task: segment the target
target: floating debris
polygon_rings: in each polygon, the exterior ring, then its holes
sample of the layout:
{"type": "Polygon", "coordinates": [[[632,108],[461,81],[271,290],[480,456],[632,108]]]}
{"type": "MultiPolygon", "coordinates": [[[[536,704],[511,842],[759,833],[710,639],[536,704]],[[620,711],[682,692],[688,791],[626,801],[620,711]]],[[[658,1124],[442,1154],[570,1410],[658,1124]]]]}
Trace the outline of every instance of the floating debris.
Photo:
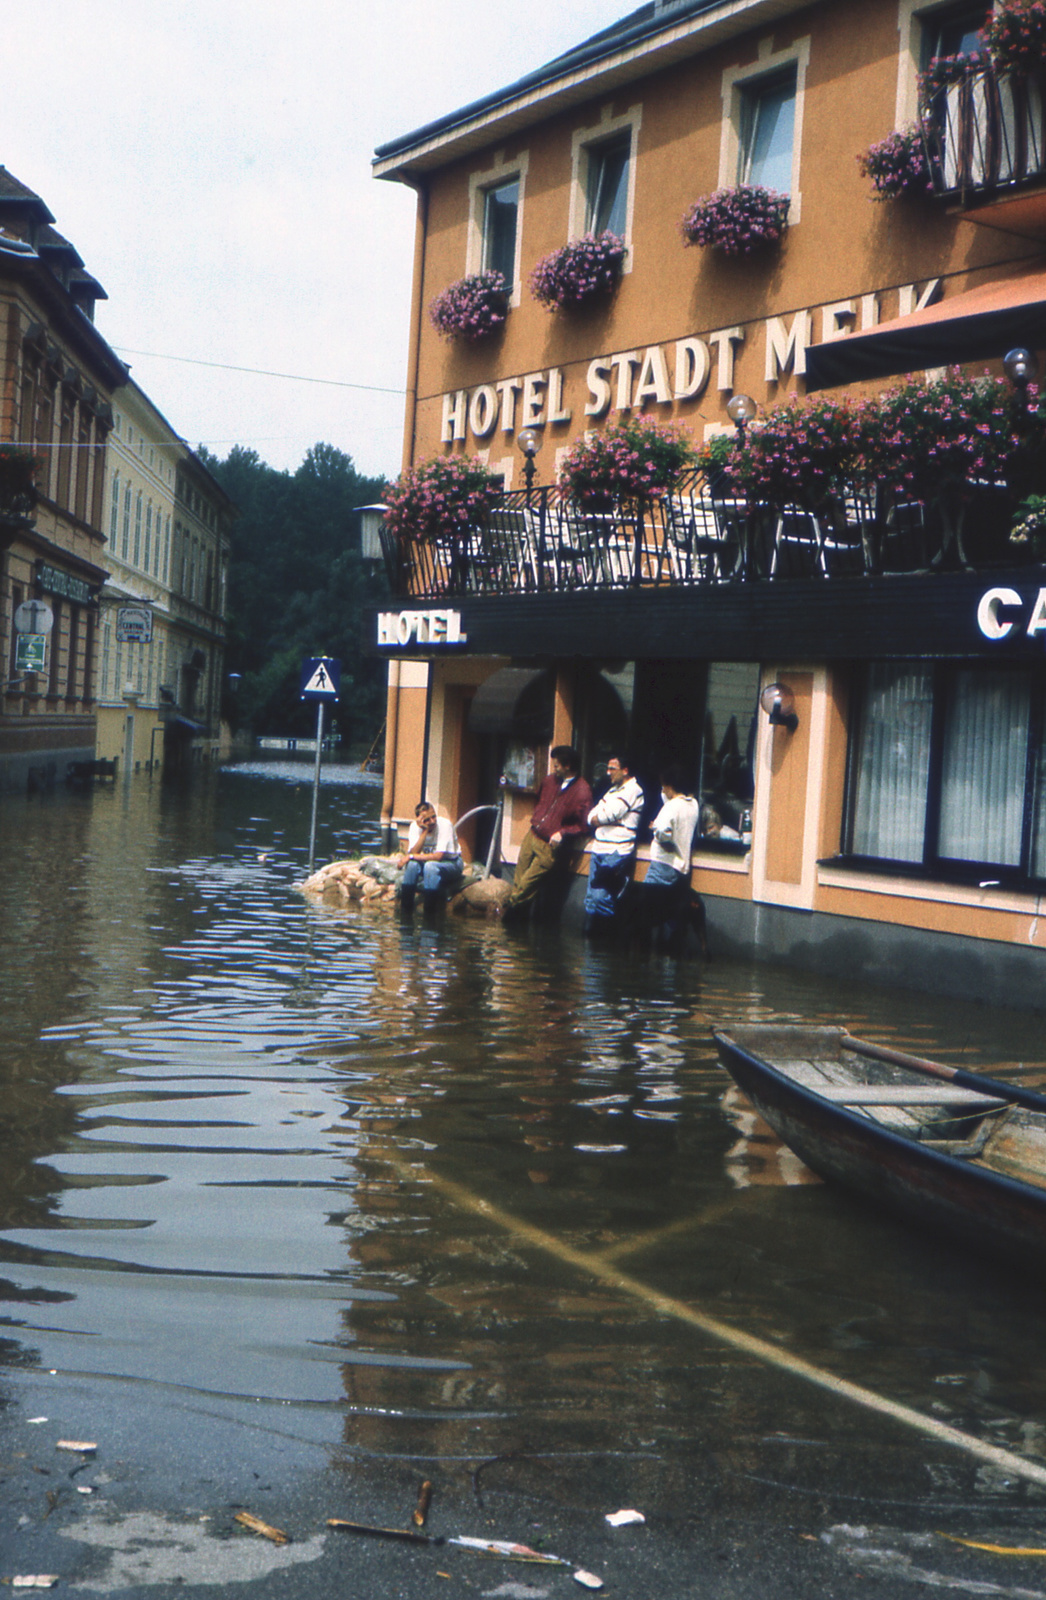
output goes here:
{"type": "Polygon", "coordinates": [[[75,1453],[88,1454],[96,1452],[98,1447],[96,1442],[90,1441],[58,1439],[55,1446],[56,1449],[75,1453]]]}
{"type": "Polygon", "coordinates": [[[37,1416],[35,1417],[26,1419],[28,1425],[37,1425],[49,1422],[49,1418],[45,1416],[37,1416]]]}
{"type": "Polygon", "coordinates": [[[603,1581],[597,1576],[583,1569],[576,1569],[573,1574],[574,1581],[586,1588],[592,1590],[601,1590],[604,1586],[603,1581]]]}
{"type": "Polygon", "coordinates": [[[408,1530],[361,1524],[341,1518],[333,1517],[327,1519],[327,1525],[334,1529],[365,1535],[415,1543],[434,1545],[441,1545],[446,1541],[441,1537],[408,1530]]]}
{"type": "Polygon", "coordinates": [[[633,1524],[644,1524],[646,1519],[642,1513],[634,1509],[623,1509],[616,1512],[606,1514],[605,1519],[610,1526],[617,1527],[633,1524]]]}
{"type": "Polygon", "coordinates": [[[18,1575],[4,1581],[10,1583],[11,1587],[26,1588],[49,1588],[55,1586],[58,1581],[57,1575],[45,1574],[37,1574],[35,1575],[18,1575]]]}
{"type": "Polygon", "coordinates": [[[965,1547],[1004,1556],[1023,1557],[1046,1557],[1046,1548],[1036,1547],[1012,1547],[975,1541],[946,1533],[937,1529],[938,1536],[965,1547]]]}
{"type": "Polygon", "coordinates": [[[504,1558],[550,1565],[569,1566],[572,1564],[563,1558],[537,1551],[526,1545],[506,1540],[490,1540],[467,1536],[452,1536],[445,1541],[450,1544],[474,1550],[478,1553],[504,1558]]]}
{"type": "Polygon", "coordinates": [[[423,1528],[426,1522],[432,1498],[432,1484],[428,1479],[421,1484],[416,1508],[412,1515],[413,1522],[419,1528],[423,1528]]]}
{"type": "Polygon", "coordinates": [[[250,1530],[270,1540],[277,1545],[284,1545],[290,1542],[289,1536],[282,1530],[278,1529],[247,1512],[239,1512],[235,1514],[234,1520],[250,1530]]]}

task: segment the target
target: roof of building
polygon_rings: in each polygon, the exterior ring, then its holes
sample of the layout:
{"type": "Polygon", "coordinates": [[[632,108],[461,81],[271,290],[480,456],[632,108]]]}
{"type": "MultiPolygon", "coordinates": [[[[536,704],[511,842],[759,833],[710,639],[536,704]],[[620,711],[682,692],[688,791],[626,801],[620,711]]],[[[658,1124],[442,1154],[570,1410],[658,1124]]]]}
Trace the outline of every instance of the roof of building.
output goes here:
{"type": "Polygon", "coordinates": [[[778,17],[799,9],[804,0],[647,0],[646,4],[520,79],[376,149],[374,163],[376,176],[397,177],[434,166],[492,137],[492,122],[501,134],[545,116],[554,106],[579,100],[602,88],[629,81],[773,17],[778,17]]]}
{"type": "Polygon", "coordinates": [[[12,174],[4,166],[0,165],[0,210],[10,210],[13,206],[23,210],[36,210],[39,219],[48,223],[53,223],[55,219],[41,198],[12,174]]]}

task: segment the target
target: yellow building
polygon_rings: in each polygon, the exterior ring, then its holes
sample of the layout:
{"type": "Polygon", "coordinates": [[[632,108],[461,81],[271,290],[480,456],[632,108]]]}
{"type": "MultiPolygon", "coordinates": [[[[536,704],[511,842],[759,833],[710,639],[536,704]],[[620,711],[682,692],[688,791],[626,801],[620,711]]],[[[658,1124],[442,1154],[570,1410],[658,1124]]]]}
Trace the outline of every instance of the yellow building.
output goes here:
{"type": "Polygon", "coordinates": [[[482,525],[415,542],[383,537],[394,600],[373,622],[375,649],[390,660],[385,827],[400,829],[422,794],[454,818],[505,791],[504,855],[513,860],[553,741],[577,744],[587,775],[627,745],[649,794],[664,760],[677,760],[735,838],[702,836],[693,869],[719,950],[767,955],[839,972],[1041,1005],[1046,873],[1046,683],[1039,635],[1046,629],[1046,571],[1032,544],[1009,543],[1014,506],[994,481],[965,485],[963,521],[886,481],[835,498],[832,511],[732,497],[706,473],[649,505],[572,503],[549,491],[566,445],[636,415],[680,422],[700,442],[812,388],[871,395],[893,376],[962,362],[997,373],[1010,346],[1046,346],[1046,176],[1039,67],[1029,74],[979,57],[983,4],[824,0],[654,0],[538,71],[377,151],[375,173],[416,190],[418,216],[404,465],[477,454],[504,477],[505,495],[482,525]],[[745,255],[683,245],[681,219],[701,196],[759,188],[789,198],[781,239],[745,255]],[[625,244],[617,285],[586,304],[549,311],[533,297],[532,272],[552,251],[607,228],[625,244]],[[499,331],[474,341],[439,337],[428,310],[449,285],[493,267],[507,282],[507,314],[499,331]],[[909,144],[925,167],[916,192],[877,204],[857,158],[923,117],[909,144]]]}

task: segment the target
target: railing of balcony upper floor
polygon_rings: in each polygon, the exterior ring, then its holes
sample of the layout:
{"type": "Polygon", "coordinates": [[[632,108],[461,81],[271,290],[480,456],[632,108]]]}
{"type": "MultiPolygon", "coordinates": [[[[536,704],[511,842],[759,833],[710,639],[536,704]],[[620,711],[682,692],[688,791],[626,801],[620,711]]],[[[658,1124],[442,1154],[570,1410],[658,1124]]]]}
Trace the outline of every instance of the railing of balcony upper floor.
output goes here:
{"type": "Polygon", "coordinates": [[[1044,75],[1001,71],[988,64],[960,81],[937,90],[923,107],[921,122],[935,192],[962,199],[1008,190],[1023,184],[1046,179],[1046,129],[1044,125],[1044,75]]]}
{"type": "Polygon", "coordinates": [[[1015,501],[1006,484],[972,482],[949,503],[929,507],[884,484],[848,488],[814,510],[796,506],[752,505],[694,471],[672,492],[648,504],[610,500],[596,509],[563,498],[551,487],[501,494],[485,523],[432,540],[403,542],[382,528],[382,551],[392,591],[396,596],[426,598],[553,593],[673,586],[697,588],[733,582],[774,582],[800,578],[827,579],[1025,565],[1035,557],[1031,546],[1010,541],[1015,501]]]}

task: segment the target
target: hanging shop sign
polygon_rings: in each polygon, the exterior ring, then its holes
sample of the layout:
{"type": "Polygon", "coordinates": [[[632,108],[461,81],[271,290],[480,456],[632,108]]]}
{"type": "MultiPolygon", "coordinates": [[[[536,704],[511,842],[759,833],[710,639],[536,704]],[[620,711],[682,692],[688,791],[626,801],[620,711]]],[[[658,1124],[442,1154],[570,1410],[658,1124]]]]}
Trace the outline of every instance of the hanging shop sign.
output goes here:
{"type": "MultiPolygon", "coordinates": [[[[584,394],[562,368],[552,368],[448,392],[441,397],[441,441],[445,444],[471,439],[480,445],[499,432],[508,436],[529,428],[568,423],[580,404],[585,418],[598,419],[611,412],[624,413],[651,405],[668,406],[701,398],[712,379],[720,394],[733,391],[736,353],[749,337],[749,326],[735,325],[659,345],[596,356],[587,363],[584,394]]],[[[764,377],[769,386],[790,374],[805,375],[807,348],[840,340],[857,328],[867,333],[880,323],[885,290],[766,319],[762,325],[764,348],[764,377]]],[[[941,279],[935,278],[921,284],[909,284],[888,292],[896,298],[890,314],[906,316],[931,304],[940,295],[941,279]]]]}
{"type": "Polygon", "coordinates": [[[15,673],[44,672],[46,665],[47,634],[18,633],[16,637],[15,654],[15,673]]]}
{"type": "Polygon", "coordinates": [[[89,605],[95,596],[91,586],[84,580],[40,561],[37,566],[36,581],[39,587],[45,591],[83,605],[89,605]]]}
{"type": "Polygon", "coordinates": [[[120,606],[117,611],[116,622],[116,641],[123,642],[151,643],[153,635],[153,614],[150,606],[146,604],[120,606]]]}
{"type": "Polygon", "coordinates": [[[412,644],[442,646],[461,644],[467,642],[467,634],[461,629],[461,615],[458,610],[430,609],[377,613],[377,645],[382,646],[405,647],[412,644]]]}

